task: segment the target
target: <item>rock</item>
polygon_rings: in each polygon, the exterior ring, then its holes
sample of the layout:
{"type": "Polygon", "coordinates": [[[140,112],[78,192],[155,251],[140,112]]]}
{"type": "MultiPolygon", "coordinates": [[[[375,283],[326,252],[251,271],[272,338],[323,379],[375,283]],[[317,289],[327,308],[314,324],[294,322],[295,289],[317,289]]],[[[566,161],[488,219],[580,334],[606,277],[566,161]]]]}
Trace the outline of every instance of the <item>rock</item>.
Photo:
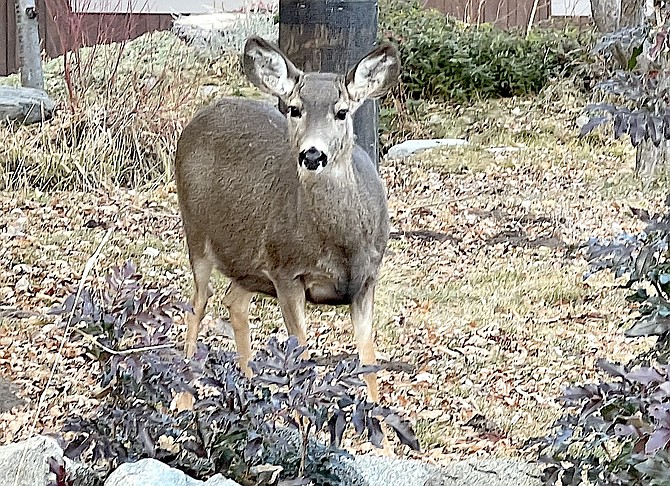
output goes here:
{"type": "Polygon", "coordinates": [[[214,14],[191,15],[180,17],[174,21],[173,30],[180,38],[184,39],[196,48],[214,54],[230,51],[241,53],[247,37],[251,35],[258,35],[276,44],[278,40],[278,26],[274,21],[274,16],[270,13],[218,13],[214,14]]]}
{"type": "Polygon", "coordinates": [[[206,486],[240,486],[238,483],[230,479],[225,478],[222,474],[217,474],[212,477],[203,484],[206,486]]]}
{"type": "Polygon", "coordinates": [[[496,459],[476,461],[462,461],[438,467],[412,460],[406,460],[395,458],[371,456],[358,456],[352,460],[348,460],[349,465],[362,475],[368,486],[387,486],[391,484],[401,484],[405,486],[541,486],[541,466],[518,461],[496,459]]]}
{"type": "Polygon", "coordinates": [[[491,459],[475,461],[463,461],[448,465],[441,471],[432,477],[424,486],[538,486],[543,484],[541,480],[543,466],[541,465],[512,460],[491,459]]]}
{"type": "Polygon", "coordinates": [[[14,121],[25,124],[41,122],[51,118],[55,107],[54,101],[49,98],[47,94],[43,91],[31,88],[18,88],[6,86],[0,86],[0,120],[7,121],[14,121]]]}
{"type": "Polygon", "coordinates": [[[55,440],[45,437],[36,437],[25,441],[0,447],[0,484],[15,484],[15,479],[17,486],[39,486],[48,485],[50,478],[50,469],[48,463],[49,457],[62,457],[62,450],[55,440]]]}
{"type": "MultiPolygon", "coordinates": [[[[496,459],[458,462],[439,467],[412,460],[367,455],[363,456],[344,456],[331,464],[331,471],[336,473],[346,486],[386,486],[398,484],[405,486],[541,486],[541,466],[520,461],[496,459]]],[[[49,467],[49,458],[53,457],[63,462],[69,478],[73,480],[75,486],[91,486],[100,484],[96,475],[84,466],[63,457],[63,451],[53,438],[38,436],[27,441],[0,447],[0,485],[27,486],[48,486],[54,479],[49,467]]],[[[104,486],[241,486],[234,481],[217,474],[205,482],[191,478],[182,472],[154,459],[143,459],[137,462],[120,465],[105,481],[104,486]]]]}
{"type": "Polygon", "coordinates": [[[176,486],[241,486],[234,481],[224,478],[220,473],[214,476],[205,482],[191,478],[181,471],[173,468],[155,459],[143,459],[134,463],[125,463],[118,467],[108,478],[105,482],[103,486],[161,486],[165,485],[176,486]]]}
{"type": "Polygon", "coordinates": [[[427,139],[425,140],[409,140],[396,145],[390,148],[387,155],[387,159],[397,159],[407,157],[426,150],[439,147],[452,147],[465,146],[469,145],[469,141],[462,139],[427,139]]]}
{"type": "Polygon", "coordinates": [[[0,413],[10,410],[16,406],[20,405],[24,403],[24,401],[18,398],[15,393],[16,387],[12,383],[0,377],[0,413]]]}
{"type": "Polygon", "coordinates": [[[50,471],[49,459],[53,457],[63,462],[69,478],[73,480],[75,485],[81,486],[97,484],[97,477],[84,466],[73,462],[63,456],[63,451],[54,438],[38,436],[25,441],[0,447],[0,485],[27,486],[45,486],[52,483],[53,475],[50,471]]]}

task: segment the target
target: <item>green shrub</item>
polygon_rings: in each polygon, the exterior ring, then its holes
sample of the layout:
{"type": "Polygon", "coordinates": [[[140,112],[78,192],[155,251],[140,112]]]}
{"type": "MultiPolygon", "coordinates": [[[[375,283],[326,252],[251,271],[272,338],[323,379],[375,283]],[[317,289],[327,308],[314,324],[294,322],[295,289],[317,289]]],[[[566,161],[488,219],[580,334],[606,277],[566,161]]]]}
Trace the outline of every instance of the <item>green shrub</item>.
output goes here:
{"type": "Polygon", "coordinates": [[[403,62],[402,79],[406,94],[413,98],[433,98],[461,101],[476,97],[484,98],[517,96],[538,92],[551,77],[567,74],[575,61],[585,57],[586,50],[577,37],[566,32],[547,29],[534,30],[528,35],[500,30],[489,24],[470,25],[459,22],[436,11],[424,9],[417,1],[390,0],[382,6],[379,31],[382,37],[395,43],[399,48],[403,62]]]}

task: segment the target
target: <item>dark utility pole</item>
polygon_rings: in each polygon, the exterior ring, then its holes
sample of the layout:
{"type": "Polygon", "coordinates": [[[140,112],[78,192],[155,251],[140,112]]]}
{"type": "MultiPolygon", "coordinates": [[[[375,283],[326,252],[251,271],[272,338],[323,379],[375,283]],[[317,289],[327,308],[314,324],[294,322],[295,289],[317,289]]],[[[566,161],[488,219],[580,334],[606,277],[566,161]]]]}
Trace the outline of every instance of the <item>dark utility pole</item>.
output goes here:
{"type": "MultiPolygon", "coordinates": [[[[378,1],[366,0],[279,0],[279,46],[299,69],[306,71],[332,72],[344,74],[374,47],[377,35],[378,11],[378,1]]],[[[367,151],[373,161],[378,165],[378,108],[376,102],[369,100],[355,113],[354,126],[358,144],[367,151]]]]}

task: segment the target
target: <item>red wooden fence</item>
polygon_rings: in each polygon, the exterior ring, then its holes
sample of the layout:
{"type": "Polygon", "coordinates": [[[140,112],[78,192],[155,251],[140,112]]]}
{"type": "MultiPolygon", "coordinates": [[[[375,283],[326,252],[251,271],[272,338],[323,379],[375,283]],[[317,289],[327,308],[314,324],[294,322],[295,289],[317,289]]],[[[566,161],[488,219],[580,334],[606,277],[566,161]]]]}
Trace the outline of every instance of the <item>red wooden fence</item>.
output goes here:
{"type": "Polygon", "coordinates": [[[460,20],[470,23],[492,23],[498,27],[506,29],[517,27],[526,27],[529,23],[534,4],[536,3],[533,23],[549,19],[551,15],[551,0],[424,0],[425,6],[437,9],[460,20]]]}
{"type": "MultiPolygon", "coordinates": [[[[128,14],[92,14],[72,13],[68,0],[37,0],[37,4],[40,36],[48,56],[56,57],[71,49],[84,45],[114,42],[126,39],[133,39],[147,32],[170,29],[173,19],[171,15],[138,13],[128,14]]],[[[15,0],[0,0],[0,77],[17,71],[18,65],[16,39],[15,0]]]]}

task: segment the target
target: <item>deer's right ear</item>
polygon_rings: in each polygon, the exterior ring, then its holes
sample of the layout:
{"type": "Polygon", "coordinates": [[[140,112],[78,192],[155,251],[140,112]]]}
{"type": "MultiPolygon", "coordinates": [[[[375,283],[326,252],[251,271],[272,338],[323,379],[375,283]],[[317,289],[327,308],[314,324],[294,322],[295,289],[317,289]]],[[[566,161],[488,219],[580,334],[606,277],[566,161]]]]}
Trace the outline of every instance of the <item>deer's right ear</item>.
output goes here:
{"type": "Polygon", "coordinates": [[[246,76],[254,85],[263,91],[285,100],[295,87],[303,73],[275,46],[256,35],[247,39],[244,50],[243,65],[246,76]]]}

